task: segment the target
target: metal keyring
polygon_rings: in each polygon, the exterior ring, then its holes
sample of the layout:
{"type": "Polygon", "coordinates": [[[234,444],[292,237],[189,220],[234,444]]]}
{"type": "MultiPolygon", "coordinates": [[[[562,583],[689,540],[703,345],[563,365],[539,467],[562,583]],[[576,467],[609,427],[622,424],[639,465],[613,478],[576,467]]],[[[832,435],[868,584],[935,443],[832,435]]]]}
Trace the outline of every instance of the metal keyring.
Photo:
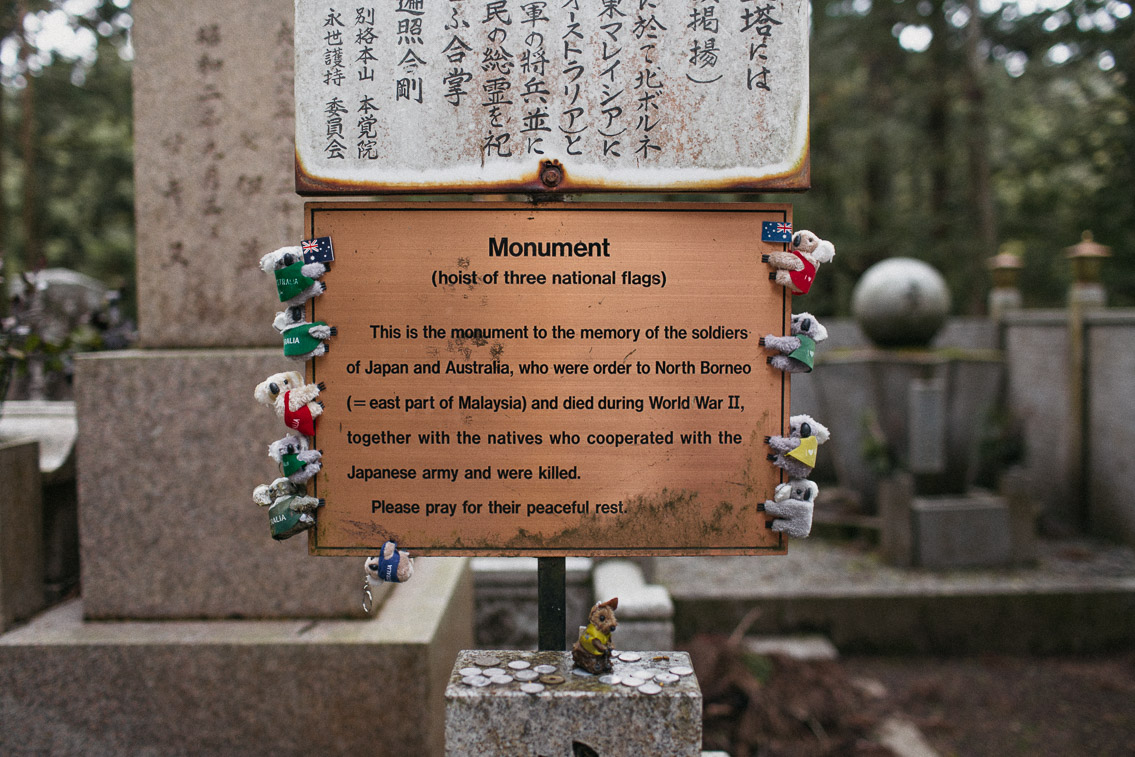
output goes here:
{"type": "Polygon", "coordinates": [[[373,605],[373,597],[370,586],[369,581],[364,580],[364,587],[363,610],[369,615],[371,612],[373,605]]]}

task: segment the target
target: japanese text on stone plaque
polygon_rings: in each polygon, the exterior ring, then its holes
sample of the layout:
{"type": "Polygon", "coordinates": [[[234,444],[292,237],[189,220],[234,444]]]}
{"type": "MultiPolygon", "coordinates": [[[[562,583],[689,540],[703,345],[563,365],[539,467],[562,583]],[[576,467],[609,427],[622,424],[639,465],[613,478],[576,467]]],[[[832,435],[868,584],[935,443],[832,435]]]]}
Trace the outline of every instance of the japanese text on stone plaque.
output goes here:
{"type": "Polygon", "coordinates": [[[546,159],[560,160],[572,176],[630,186],[657,186],[790,173],[803,163],[807,148],[807,73],[806,4],[796,0],[389,0],[381,3],[296,0],[296,58],[297,159],[304,174],[333,181],[388,184],[505,182],[546,159]]]}

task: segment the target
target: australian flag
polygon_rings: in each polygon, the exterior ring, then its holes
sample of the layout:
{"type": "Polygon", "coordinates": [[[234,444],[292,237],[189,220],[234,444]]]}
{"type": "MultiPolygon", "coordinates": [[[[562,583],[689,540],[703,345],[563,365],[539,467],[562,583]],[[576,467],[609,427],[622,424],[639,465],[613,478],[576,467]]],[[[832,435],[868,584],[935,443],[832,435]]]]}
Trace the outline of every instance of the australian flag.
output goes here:
{"type": "Polygon", "coordinates": [[[334,255],[331,237],[325,236],[301,242],[304,263],[307,264],[317,262],[326,263],[334,260],[334,255]]]}
{"type": "Polygon", "coordinates": [[[762,222],[762,241],[766,242],[783,243],[787,243],[791,242],[792,236],[792,226],[790,223],[770,221],[762,222]]]}

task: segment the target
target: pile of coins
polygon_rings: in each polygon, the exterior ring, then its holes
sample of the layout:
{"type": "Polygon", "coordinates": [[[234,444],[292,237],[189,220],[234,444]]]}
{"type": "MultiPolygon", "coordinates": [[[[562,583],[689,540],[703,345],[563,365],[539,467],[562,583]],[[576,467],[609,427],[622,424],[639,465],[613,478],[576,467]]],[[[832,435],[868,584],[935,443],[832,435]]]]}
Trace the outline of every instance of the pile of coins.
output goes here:
{"type": "Polygon", "coordinates": [[[648,695],[656,695],[660,693],[663,685],[675,683],[683,677],[693,675],[693,669],[687,666],[674,666],[664,670],[655,670],[650,667],[649,662],[637,665],[642,659],[641,655],[635,652],[625,652],[616,654],[616,658],[627,666],[620,666],[617,672],[598,677],[600,683],[611,686],[621,685],[636,689],[641,693],[648,695]]]}
{"type": "Polygon", "coordinates": [[[533,694],[543,692],[547,686],[559,685],[565,683],[565,678],[557,673],[557,667],[553,665],[538,665],[534,667],[527,661],[519,660],[508,662],[505,668],[497,667],[502,663],[499,658],[487,655],[473,658],[474,665],[479,666],[462,668],[458,672],[462,677],[462,683],[475,687],[483,687],[493,685],[506,685],[515,682],[521,682],[520,691],[533,694]]]}

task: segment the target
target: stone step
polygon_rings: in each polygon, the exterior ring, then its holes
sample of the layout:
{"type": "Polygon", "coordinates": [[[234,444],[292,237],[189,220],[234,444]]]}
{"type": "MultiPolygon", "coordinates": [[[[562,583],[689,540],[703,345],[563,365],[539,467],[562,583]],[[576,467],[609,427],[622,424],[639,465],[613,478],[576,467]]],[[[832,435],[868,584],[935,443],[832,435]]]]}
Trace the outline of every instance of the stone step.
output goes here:
{"type": "Polygon", "coordinates": [[[700,632],[730,633],[755,606],[760,611],[749,632],[755,634],[824,633],[842,653],[1048,653],[1101,651],[1135,645],[1135,556],[1128,547],[1046,544],[1035,567],[942,571],[884,566],[877,556],[850,547],[811,541],[791,544],[786,557],[657,558],[656,579],[669,589],[675,608],[675,632],[678,645],[700,632]]]}
{"type": "Polygon", "coordinates": [[[455,655],[472,643],[472,586],[466,558],[421,558],[412,581],[394,588],[374,620],[331,620],[84,621],[80,599],[71,601],[0,637],[0,754],[52,754],[97,757],[127,754],[272,755],[342,754],[437,756],[443,752],[443,693],[455,655]]]}

